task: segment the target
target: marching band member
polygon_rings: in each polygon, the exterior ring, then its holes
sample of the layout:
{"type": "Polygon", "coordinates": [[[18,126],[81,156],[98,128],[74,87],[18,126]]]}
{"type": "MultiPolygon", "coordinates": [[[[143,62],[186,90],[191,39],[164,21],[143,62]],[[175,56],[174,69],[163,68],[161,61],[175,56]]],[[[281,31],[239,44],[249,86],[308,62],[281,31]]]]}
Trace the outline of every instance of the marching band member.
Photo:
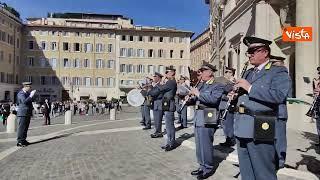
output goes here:
{"type": "Polygon", "coordinates": [[[249,61],[254,67],[245,72],[244,78],[236,81],[235,88],[241,88],[244,94],[239,94],[239,98],[237,104],[234,124],[240,169],[241,179],[246,179],[273,180],[277,179],[277,162],[276,142],[276,131],[278,124],[275,122],[279,119],[287,119],[286,109],[279,108],[280,104],[285,104],[291,88],[291,81],[286,68],[282,66],[274,66],[270,61],[270,55],[271,51],[269,46],[272,42],[267,40],[254,37],[244,37],[243,43],[249,47],[246,54],[249,58],[249,61]]]}
{"type": "MultiPolygon", "coordinates": [[[[234,121],[234,112],[230,111],[228,111],[223,122],[222,126],[226,137],[226,141],[224,143],[220,143],[221,146],[230,147],[235,145],[234,128],[233,129],[234,121]]],[[[227,94],[231,91],[235,81],[234,75],[236,70],[234,68],[230,67],[226,67],[224,78],[227,80],[224,90],[224,95],[222,98],[219,109],[221,110],[219,111],[223,111],[226,109],[222,109],[225,107],[228,100],[228,97],[225,95],[227,94]]]]}
{"type": "Polygon", "coordinates": [[[182,103],[185,99],[186,95],[188,95],[190,87],[187,86],[185,82],[185,77],[181,76],[179,80],[179,83],[177,89],[177,94],[178,98],[177,109],[178,110],[181,108],[182,108],[180,112],[178,112],[179,117],[178,115],[179,123],[181,124],[179,128],[182,129],[187,128],[187,106],[181,107],[182,106],[182,103]]]}
{"type": "Polygon", "coordinates": [[[166,72],[165,76],[166,78],[165,82],[153,89],[153,91],[149,94],[153,96],[157,96],[161,93],[163,94],[162,103],[162,111],[164,112],[165,118],[165,124],[166,128],[167,136],[166,144],[160,148],[165,149],[165,151],[170,151],[174,149],[175,147],[175,134],[174,117],[174,113],[176,109],[175,105],[175,101],[174,99],[176,94],[177,88],[177,84],[175,80],[175,74],[176,70],[170,67],[166,67],[166,72]]]}
{"type": "Polygon", "coordinates": [[[315,103],[316,123],[317,130],[318,136],[318,143],[314,145],[320,147],[320,110],[319,112],[320,104],[319,96],[320,88],[320,67],[317,68],[318,74],[318,78],[314,78],[313,81],[313,91],[315,96],[316,94],[318,99],[315,101],[318,103],[315,103]]]}
{"type": "Polygon", "coordinates": [[[224,87],[222,83],[215,82],[214,76],[214,72],[217,71],[215,67],[210,64],[206,63],[200,68],[201,74],[199,81],[202,80],[203,81],[200,86],[191,89],[190,94],[194,95],[194,97],[190,99],[196,103],[196,108],[194,120],[194,129],[196,148],[196,154],[197,160],[199,164],[199,168],[191,172],[192,175],[197,175],[197,179],[205,179],[212,175],[213,171],[214,164],[213,147],[214,133],[218,126],[216,125],[208,127],[205,122],[209,119],[217,119],[217,113],[219,105],[220,100],[223,93],[224,87]]]}
{"type": "MultiPolygon", "coordinates": [[[[284,103],[280,104],[279,107],[279,112],[283,112],[285,115],[281,116],[284,118],[278,118],[276,122],[276,126],[275,133],[276,137],[275,138],[275,145],[278,158],[278,167],[276,168],[284,168],[286,158],[287,144],[286,130],[287,124],[287,114],[287,106],[285,101],[284,103]]],[[[285,67],[284,60],[286,59],[283,57],[270,55],[270,62],[272,62],[272,65],[277,66],[285,67]]],[[[293,92],[289,92],[289,96],[291,96],[293,92]]]]}
{"type": "Polygon", "coordinates": [[[153,98],[153,114],[154,120],[155,132],[149,136],[151,136],[151,138],[159,138],[163,137],[162,130],[162,120],[163,116],[162,105],[163,94],[161,93],[154,94],[153,90],[154,91],[158,89],[159,87],[160,89],[160,83],[162,79],[162,77],[164,76],[157,72],[155,72],[154,77],[154,83],[152,88],[148,93],[149,96],[150,94],[153,98]]]}
{"type": "Polygon", "coordinates": [[[153,78],[147,77],[145,79],[145,83],[142,88],[141,94],[145,97],[145,100],[143,104],[144,121],[145,127],[144,126],[143,130],[147,130],[151,129],[151,123],[150,110],[152,105],[152,101],[148,95],[147,94],[150,89],[153,80],[151,79],[153,78]]]}

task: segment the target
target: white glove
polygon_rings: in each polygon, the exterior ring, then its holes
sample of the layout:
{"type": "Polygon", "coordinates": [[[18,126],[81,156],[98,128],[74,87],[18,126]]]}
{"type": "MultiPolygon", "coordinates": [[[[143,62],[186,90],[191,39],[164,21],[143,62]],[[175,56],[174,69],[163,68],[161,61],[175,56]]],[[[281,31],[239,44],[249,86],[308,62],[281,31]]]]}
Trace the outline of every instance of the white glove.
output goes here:
{"type": "Polygon", "coordinates": [[[31,92],[29,96],[30,97],[32,98],[36,92],[36,90],[35,90],[31,91],[31,92]]]}

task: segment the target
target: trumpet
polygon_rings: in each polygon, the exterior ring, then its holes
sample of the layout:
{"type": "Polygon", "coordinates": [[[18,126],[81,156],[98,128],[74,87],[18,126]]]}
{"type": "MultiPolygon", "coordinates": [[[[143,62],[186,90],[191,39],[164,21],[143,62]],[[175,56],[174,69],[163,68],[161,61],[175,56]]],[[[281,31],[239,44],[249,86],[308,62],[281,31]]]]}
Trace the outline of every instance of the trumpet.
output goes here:
{"type": "MultiPolygon", "coordinates": [[[[220,119],[224,119],[227,113],[228,112],[231,105],[235,105],[237,101],[237,99],[235,99],[229,98],[228,100],[225,108],[220,119]]],[[[249,61],[246,61],[243,68],[241,73],[240,76],[242,78],[243,78],[246,71],[248,67],[249,63],[249,61]]],[[[239,88],[238,87],[237,89],[233,91],[236,93],[240,92],[239,91],[239,88]]]]}

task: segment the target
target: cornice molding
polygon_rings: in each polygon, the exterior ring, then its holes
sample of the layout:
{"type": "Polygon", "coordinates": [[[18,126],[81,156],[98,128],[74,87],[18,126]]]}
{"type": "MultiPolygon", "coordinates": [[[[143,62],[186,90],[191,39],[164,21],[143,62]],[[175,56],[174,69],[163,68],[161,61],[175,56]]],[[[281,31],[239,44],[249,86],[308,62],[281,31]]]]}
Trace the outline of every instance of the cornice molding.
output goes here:
{"type": "Polygon", "coordinates": [[[246,12],[252,7],[256,0],[242,0],[244,1],[240,1],[234,9],[230,11],[230,12],[223,20],[224,26],[226,30],[228,28],[236,21],[246,12]]]}

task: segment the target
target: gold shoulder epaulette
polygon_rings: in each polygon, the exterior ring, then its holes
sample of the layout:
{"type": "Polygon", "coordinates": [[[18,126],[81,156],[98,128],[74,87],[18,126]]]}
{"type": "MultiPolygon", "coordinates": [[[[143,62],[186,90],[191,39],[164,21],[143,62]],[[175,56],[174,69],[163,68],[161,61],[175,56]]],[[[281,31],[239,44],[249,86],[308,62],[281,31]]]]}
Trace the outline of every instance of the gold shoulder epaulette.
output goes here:
{"type": "Polygon", "coordinates": [[[271,68],[272,64],[270,61],[269,63],[265,65],[265,70],[269,70],[271,68]]]}
{"type": "Polygon", "coordinates": [[[212,80],[211,78],[208,82],[207,80],[207,84],[210,84],[211,85],[214,81],[213,77],[212,80]]]}

